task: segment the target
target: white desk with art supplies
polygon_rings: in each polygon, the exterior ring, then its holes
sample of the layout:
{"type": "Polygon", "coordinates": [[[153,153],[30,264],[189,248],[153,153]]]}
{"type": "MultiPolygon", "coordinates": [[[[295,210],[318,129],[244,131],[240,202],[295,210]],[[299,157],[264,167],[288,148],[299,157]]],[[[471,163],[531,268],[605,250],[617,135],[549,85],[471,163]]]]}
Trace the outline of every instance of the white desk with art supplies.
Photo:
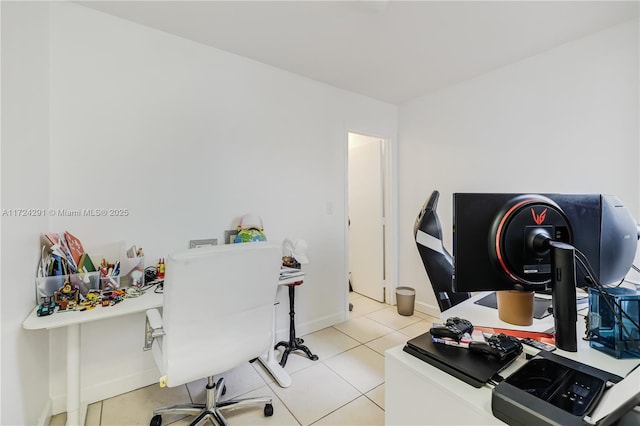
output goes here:
{"type": "Polygon", "coordinates": [[[29,330],[66,328],[66,385],[67,425],[83,424],[88,403],[82,400],[80,391],[81,345],[80,338],[82,324],[142,312],[152,308],[162,306],[162,293],[154,290],[155,284],[145,287],[144,256],[142,250],[132,246],[126,252],[124,242],[109,244],[99,249],[100,254],[94,255],[88,253],[80,240],[69,232],[60,233],[48,232],[41,236],[41,257],[35,282],[36,305],[23,323],[23,328],[29,330]]]}
{"type": "MultiPolygon", "coordinates": [[[[42,256],[35,281],[35,295],[38,302],[23,322],[23,328],[29,330],[51,330],[61,328],[66,329],[66,408],[68,425],[84,425],[88,403],[94,402],[83,399],[80,383],[81,373],[81,325],[96,321],[109,320],[163,306],[164,259],[159,259],[156,265],[145,268],[143,250],[132,245],[126,251],[124,242],[111,243],[91,249],[92,254],[86,253],[80,241],[67,232],[42,234],[42,256]],[[76,257],[69,248],[72,244],[76,253],[76,257]],[[72,237],[76,242],[68,244],[72,237]]],[[[258,358],[280,386],[287,387],[291,385],[291,378],[277,359],[275,348],[276,300],[273,309],[272,342],[266,353],[258,358]]],[[[278,285],[285,286],[301,283],[305,272],[283,268],[278,285]]]]}

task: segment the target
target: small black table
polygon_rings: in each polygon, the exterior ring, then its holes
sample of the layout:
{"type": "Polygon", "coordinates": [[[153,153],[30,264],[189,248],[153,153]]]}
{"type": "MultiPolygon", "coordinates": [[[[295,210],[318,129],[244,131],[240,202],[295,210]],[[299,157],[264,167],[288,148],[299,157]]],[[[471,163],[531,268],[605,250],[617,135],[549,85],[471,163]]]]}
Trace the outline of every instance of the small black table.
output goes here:
{"type": "Polygon", "coordinates": [[[304,282],[301,280],[287,285],[289,289],[288,290],[290,309],[289,313],[290,319],[289,342],[281,341],[274,346],[276,350],[280,347],[284,347],[285,349],[279,364],[284,367],[287,361],[289,354],[294,351],[299,350],[303,351],[310,359],[314,361],[318,360],[318,356],[311,353],[310,349],[307,346],[303,345],[304,341],[302,338],[297,338],[295,331],[295,313],[294,309],[295,291],[295,287],[302,284],[304,282]]]}

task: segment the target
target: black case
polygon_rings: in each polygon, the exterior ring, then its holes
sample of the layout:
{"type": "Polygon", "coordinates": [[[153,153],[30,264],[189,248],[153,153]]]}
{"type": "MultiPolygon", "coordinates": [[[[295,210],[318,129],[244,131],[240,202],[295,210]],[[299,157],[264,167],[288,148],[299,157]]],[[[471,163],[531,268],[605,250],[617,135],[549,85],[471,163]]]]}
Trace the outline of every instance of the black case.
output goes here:
{"type": "MultiPolygon", "coordinates": [[[[591,423],[588,416],[598,404],[602,395],[602,391],[595,395],[592,402],[586,411],[578,415],[561,408],[558,402],[560,395],[567,386],[567,381],[562,379],[562,375],[591,383],[603,382],[605,388],[621,381],[621,377],[545,351],[541,352],[493,389],[491,405],[494,416],[510,425],[564,425],[568,426],[577,425],[584,426],[591,423]],[[536,360],[542,360],[550,366],[549,371],[563,371],[546,384],[541,384],[541,377],[535,377],[532,372],[529,382],[514,379],[537,370],[530,367],[530,363],[536,360]],[[544,388],[544,396],[537,396],[535,391],[544,388]]],[[[609,415],[596,424],[599,426],[605,426],[613,423],[637,404],[640,399],[640,392],[626,401],[620,401],[620,405],[609,415]]]]}

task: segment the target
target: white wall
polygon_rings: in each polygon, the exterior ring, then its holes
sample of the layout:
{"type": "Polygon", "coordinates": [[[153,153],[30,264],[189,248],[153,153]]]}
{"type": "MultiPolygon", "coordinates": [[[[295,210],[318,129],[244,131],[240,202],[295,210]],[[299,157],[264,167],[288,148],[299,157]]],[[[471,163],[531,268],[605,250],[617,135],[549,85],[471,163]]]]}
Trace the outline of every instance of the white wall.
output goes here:
{"type": "MultiPolygon", "coordinates": [[[[638,39],[637,21],[594,35],[404,105],[401,109],[364,98],[217,50],[73,5],[2,2],[2,208],[50,207],[55,208],[129,208],[130,215],[120,218],[58,217],[23,219],[2,217],[2,424],[34,424],[48,407],[43,382],[50,364],[54,412],[64,410],[64,337],[52,332],[50,356],[46,332],[23,331],[20,324],[33,306],[32,278],[23,271],[34,271],[38,256],[37,235],[44,230],[70,230],[89,245],[118,240],[141,245],[151,260],[186,246],[188,238],[222,237],[240,215],[250,211],[262,215],[269,239],[305,238],[309,244],[308,278],[296,293],[297,329],[303,334],[345,317],[346,159],[347,130],[397,140],[396,129],[401,128],[399,154],[399,231],[400,285],[412,285],[418,292],[418,308],[424,311],[436,306],[410,231],[419,208],[434,188],[442,192],[439,212],[445,229],[451,229],[451,193],[455,191],[575,191],[617,193],[638,216],[638,39]],[[522,153],[541,152],[543,158],[561,159],[571,179],[540,176],[549,166],[523,172],[522,153]]],[[[134,315],[117,321],[83,327],[83,370],[95,375],[82,380],[83,390],[92,400],[153,377],[152,360],[140,351],[142,317],[134,315]],[[118,370],[101,368],[116,361],[118,370]]],[[[287,327],[286,303],[281,303],[278,314],[280,338],[287,327]]]]}
{"type": "Polygon", "coordinates": [[[418,99],[399,108],[399,271],[399,285],[408,285],[416,288],[417,309],[437,314],[437,304],[410,231],[422,204],[435,188],[441,192],[438,212],[443,226],[445,246],[451,251],[452,233],[452,192],[587,192],[616,194],[628,205],[635,216],[640,218],[639,167],[638,24],[635,20],[569,43],[552,50],[418,99]]]}
{"type": "MultiPolygon", "coordinates": [[[[261,215],[268,239],[302,238],[308,241],[310,264],[305,266],[307,280],[296,292],[296,323],[300,335],[346,319],[346,177],[347,131],[358,131],[396,140],[396,107],[337,89],[221,51],[72,4],[51,5],[51,96],[50,207],[57,209],[125,208],[130,211],[127,217],[50,217],[49,230],[69,230],[89,246],[121,239],[144,248],[147,258],[152,260],[187,247],[188,239],[214,237],[222,243],[225,229],[234,229],[238,218],[249,211],[261,215]]],[[[141,353],[142,314],[112,322],[87,324],[82,330],[83,370],[93,372],[81,378],[81,386],[90,401],[152,382],[158,377],[149,353],[141,353]],[[103,365],[126,360],[115,375],[103,365]]],[[[64,409],[64,332],[51,332],[51,377],[54,413],[64,409]]],[[[288,332],[288,302],[278,306],[279,339],[288,332]]],[[[281,291],[280,300],[286,302],[286,291],[281,291]]]]}
{"type": "Polygon", "coordinates": [[[47,228],[48,218],[31,211],[35,216],[15,216],[15,209],[44,209],[48,203],[49,152],[48,37],[48,4],[35,2],[23,3],[1,2],[2,95],[1,134],[1,208],[3,212],[1,219],[1,325],[2,329],[1,352],[1,406],[0,425],[24,425],[42,422],[40,415],[48,410],[49,392],[47,379],[49,346],[47,331],[27,332],[22,329],[22,322],[34,305],[34,277],[39,255],[38,243],[40,230],[47,228]]]}

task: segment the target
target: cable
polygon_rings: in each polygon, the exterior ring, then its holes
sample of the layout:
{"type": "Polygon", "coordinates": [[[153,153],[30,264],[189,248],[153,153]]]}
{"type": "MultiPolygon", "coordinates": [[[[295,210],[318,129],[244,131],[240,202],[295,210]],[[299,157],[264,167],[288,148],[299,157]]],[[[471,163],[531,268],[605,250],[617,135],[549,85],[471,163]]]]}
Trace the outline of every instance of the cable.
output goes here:
{"type": "MultiPolygon", "coordinates": [[[[640,344],[632,335],[625,325],[621,315],[623,315],[640,331],[640,325],[623,309],[621,305],[606,289],[599,281],[590,264],[586,256],[576,248],[576,259],[598,291],[606,296],[603,299],[627,336],[636,349],[640,348],[640,344]],[[617,312],[612,305],[611,302],[618,308],[620,313],[617,312]]],[[[623,282],[621,281],[618,286],[623,282]]]]}
{"type": "Polygon", "coordinates": [[[125,298],[133,298],[141,296],[145,293],[145,289],[144,291],[143,288],[135,287],[127,287],[125,291],[125,298]]]}
{"type": "MultiPolygon", "coordinates": [[[[595,287],[603,294],[611,298],[614,304],[636,327],[640,328],[633,318],[629,316],[619,303],[606,289],[599,281],[588,260],[583,253],[576,249],[576,259],[588,275],[595,287]]],[[[621,327],[625,328],[622,322],[621,315],[616,313],[616,311],[611,304],[609,299],[605,297],[604,300],[616,318],[621,323],[621,327]]],[[[633,338],[629,334],[629,336],[632,340],[633,338]]],[[[628,335],[628,330],[625,329],[628,335]]]]}
{"type": "MultiPolygon", "coordinates": [[[[583,253],[576,249],[576,259],[585,270],[586,268],[586,272],[596,288],[602,293],[612,298],[615,305],[619,309],[621,313],[625,315],[630,322],[636,327],[640,329],[640,326],[635,321],[635,319],[628,315],[619,303],[606,289],[606,287],[601,284],[597,278],[587,258],[583,253]]],[[[609,303],[608,299],[605,298],[605,302],[609,305],[609,307],[615,315],[615,311],[609,303]]],[[[617,287],[625,280],[623,280],[615,287],[617,287]]],[[[622,322],[622,318],[616,318],[621,322],[622,322]]]]}

